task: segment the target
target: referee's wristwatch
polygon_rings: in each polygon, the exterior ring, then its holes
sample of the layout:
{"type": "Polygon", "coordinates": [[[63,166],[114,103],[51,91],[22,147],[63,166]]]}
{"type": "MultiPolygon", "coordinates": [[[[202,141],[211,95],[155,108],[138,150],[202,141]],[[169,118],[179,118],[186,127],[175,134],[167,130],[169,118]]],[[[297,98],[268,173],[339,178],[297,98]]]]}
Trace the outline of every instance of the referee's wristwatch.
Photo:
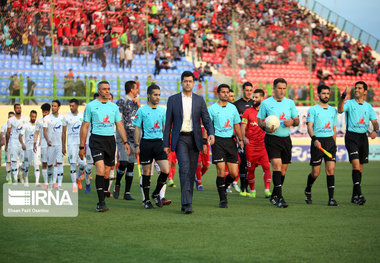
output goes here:
{"type": "Polygon", "coordinates": [[[82,150],[86,148],[83,146],[79,146],[79,150],[82,150]]]}
{"type": "Polygon", "coordinates": [[[135,142],[134,147],[139,147],[141,145],[137,143],[136,144],[135,142]]]}

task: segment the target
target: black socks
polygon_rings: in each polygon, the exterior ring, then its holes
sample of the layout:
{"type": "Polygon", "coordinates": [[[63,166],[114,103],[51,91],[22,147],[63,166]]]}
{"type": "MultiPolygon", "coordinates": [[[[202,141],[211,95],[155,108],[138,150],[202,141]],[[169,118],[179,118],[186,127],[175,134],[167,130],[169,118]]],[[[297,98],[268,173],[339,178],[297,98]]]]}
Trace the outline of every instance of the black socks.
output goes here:
{"type": "Polygon", "coordinates": [[[313,177],[311,173],[308,175],[306,190],[305,188],[306,192],[311,192],[311,188],[316,179],[316,178],[313,177]]]}
{"type": "Polygon", "coordinates": [[[329,199],[333,199],[334,195],[334,187],[335,189],[334,182],[334,175],[327,175],[327,183],[328,191],[329,199]]]}
{"type": "Polygon", "coordinates": [[[100,203],[104,201],[105,194],[104,193],[105,183],[104,176],[96,175],[96,177],[95,182],[98,196],[99,202],[100,203]]]}
{"type": "Polygon", "coordinates": [[[153,193],[153,195],[158,195],[160,192],[163,186],[163,184],[164,186],[168,177],[168,174],[161,172],[157,180],[157,184],[155,189],[153,193]]]}
{"type": "Polygon", "coordinates": [[[362,194],[361,191],[361,174],[360,170],[352,170],[352,174],[353,188],[353,196],[358,196],[362,194]]]}
{"type": "Polygon", "coordinates": [[[280,177],[283,177],[281,173],[281,171],[274,171],[273,170],[272,175],[273,185],[274,183],[273,191],[272,195],[275,196],[279,197],[278,198],[282,197],[282,186],[281,181],[282,183],[282,178],[280,177]]]}
{"type": "Polygon", "coordinates": [[[226,192],[225,182],[225,178],[221,177],[216,177],[216,182],[217,190],[219,195],[220,201],[225,200],[226,200],[226,194],[225,190],[226,192]]]}

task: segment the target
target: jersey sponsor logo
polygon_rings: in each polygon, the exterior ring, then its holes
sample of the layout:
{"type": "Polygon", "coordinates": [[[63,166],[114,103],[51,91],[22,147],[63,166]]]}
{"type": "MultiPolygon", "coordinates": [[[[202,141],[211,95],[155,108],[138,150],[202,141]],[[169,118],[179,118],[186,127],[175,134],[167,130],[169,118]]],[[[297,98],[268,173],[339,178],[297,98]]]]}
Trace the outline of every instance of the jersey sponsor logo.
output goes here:
{"type": "Polygon", "coordinates": [[[81,123],[80,122],[76,122],[72,127],[72,129],[71,129],[73,133],[77,133],[79,130],[81,126],[81,123]]]}
{"type": "Polygon", "coordinates": [[[324,129],[331,129],[330,122],[329,120],[328,124],[327,122],[323,128],[324,129]]]}
{"type": "Polygon", "coordinates": [[[361,118],[357,124],[365,124],[364,118],[365,117],[361,118]]]}
{"type": "Polygon", "coordinates": [[[160,129],[159,123],[158,119],[157,121],[154,125],[153,129],[160,129]]]}
{"type": "Polygon", "coordinates": [[[280,122],[282,120],[286,120],[284,111],[279,117],[280,122]]]}
{"type": "Polygon", "coordinates": [[[250,125],[254,126],[258,126],[259,125],[255,122],[250,122],[250,125]]]}
{"type": "Polygon", "coordinates": [[[56,132],[60,130],[62,126],[60,123],[59,125],[57,124],[53,127],[53,131],[56,132]]]}
{"type": "Polygon", "coordinates": [[[135,117],[135,119],[138,119],[138,114],[136,114],[135,117]]]}
{"type": "Polygon", "coordinates": [[[307,115],[307,117],[310,117],[310,111],[307,115]]]}
{"type": "Polygon", "coordinates": [[[228,118],[223,127],[224,128],[231,127],[230,122],[230,121],[228,118]]]}
{"type": "Polygon", "coordinates": [[[103,122],[100,123],[110,123],[109,119],[109,115],[106,115],[106,118],[103,118],[103,122]]]}

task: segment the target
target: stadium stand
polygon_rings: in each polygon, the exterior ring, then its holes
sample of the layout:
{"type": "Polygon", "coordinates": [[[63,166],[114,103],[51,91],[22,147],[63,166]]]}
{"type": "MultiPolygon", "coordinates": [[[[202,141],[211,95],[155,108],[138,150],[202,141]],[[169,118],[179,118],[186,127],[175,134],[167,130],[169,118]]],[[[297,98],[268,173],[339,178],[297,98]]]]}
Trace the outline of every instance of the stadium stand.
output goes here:
{"type": "MultiPolygon", "coordinates": [[[[228,76],[238,76],[238,82],[249,80],[265,85],[278,76],[284,76],[294,88],[298,98],[299,90],[309,82],[308,56],[310,51],[309,44],[309,29],[308,18],[312,15],[312,70],[311,83],[315,86],[322,82],[343,87],[360,79],[364,80],[379,93],[379,66],[373,56],[371,47],[354,40],[347,34],[338,30],[309,11],[295,1],[277,1],[273,0],[261,1],[237,0],[221,1],[161,1],[149,2],[147,7],[144,1],[101,0],[81,1],[54,0],[52,11],[50,7],[50,0],[15,0],[1,2],[0,61],[0,95],[9,95],[10,76],[16,74],[31,77],[37,84],[36,96],[53,96],[52,86],[56,85],[58,96],[65,94],[64,83],[69,69],[73,69],[74,75],[83,78],[94,76],[111,80],[112,92],[116,94],[117,78],[122,82],[137,76],[141,83],[146,83],[149,75],[165,87],[164,95],[169,95],[177,90],[177,80],[181,71],[190,70],[196,72],[200,80],[214,81],[214,77],[206,73],[211,67],[217,69],[218,73],[228,76]],[[133,48],[132,67],[120,67],[120,51],[128,46],[133,48]],[[53,15],[54,31],[50,27],[50,15],[53,15]],[[157,63],[161,70],[157,75],[157,63]],[[53,79],[53,73],[57,80],[55,85],[53,79]],[[146,14],[150,15],[147,22],[145,18],[146,14]],[[148,48],[149,54],[147,58],[145,54],[148,48]]],[[[213,98],[213,86],[209,85],[210,98],[213,98]]],[[[26,95],[26,81],[22,82],[26,95]]],[[[374,100],[380,100],[378,95],[374,100]]]]}

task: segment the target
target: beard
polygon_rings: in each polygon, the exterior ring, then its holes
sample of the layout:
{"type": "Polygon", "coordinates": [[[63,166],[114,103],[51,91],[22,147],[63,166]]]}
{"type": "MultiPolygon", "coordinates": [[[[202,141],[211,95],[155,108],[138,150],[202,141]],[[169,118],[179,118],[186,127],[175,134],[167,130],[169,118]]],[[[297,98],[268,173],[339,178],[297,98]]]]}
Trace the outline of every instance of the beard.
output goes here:
{"type": "Polygon", "coordinates": [[[329,98],[323,98],[325,99],[320,98],[320,100],[322,103],[327,104],[329,100],[329,98]]]}
{"type": "Polygon", "coordinates": [[[261,102],[253,102],[253,107],[255,107],[255,108],[260,106],[261,104],[261,102]]]}

